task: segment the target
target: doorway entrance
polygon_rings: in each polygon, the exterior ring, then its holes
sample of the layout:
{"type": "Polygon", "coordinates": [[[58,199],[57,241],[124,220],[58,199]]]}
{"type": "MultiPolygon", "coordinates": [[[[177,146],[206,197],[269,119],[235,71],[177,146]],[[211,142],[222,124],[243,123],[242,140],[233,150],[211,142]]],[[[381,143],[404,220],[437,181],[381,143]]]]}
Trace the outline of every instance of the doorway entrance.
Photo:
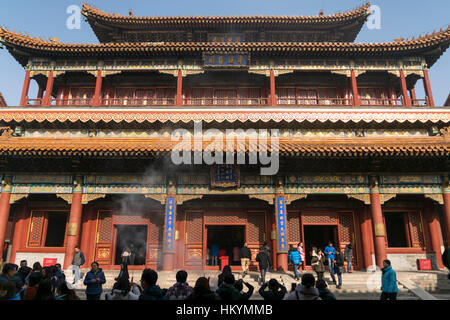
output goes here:
{"type": "MultiPolygon", "coordinates": [[[[229,257],[229,265],[240,265],[240,261],[239,254],[240,249],[246,241],[245,232],[245,226],[240,226],[206,225],[207,240],[206,247],[211,251],[212,244],[216,244],[220,250],[225,250],[225,255],[229,257]]],[[[211,266],[211,259],[206,261],[206,265],[211,266]]]]}
{"type": "Polygon", "coordinates": [[[333,242],[333,246],[338,249],[338,233],[337,226],[333,225],[329,225],[321,226],[313,225],[315,226],[304,226],[304,235],[305,255],[306,265],[311,265],[311,252],[313,247],[319,248],[323,250],[327,246],[329,241],[333,242]]]}
{"type": "Polygon", "coordinates": [[[147,226],[141,225],[115,225],[116,230],[115,231],[116,236],[115,243],[115,264],[120,265],[122,261],[121,255],[126,247],[130,250],[131,254],[129,261],[129,265],[145,265],[146,258],[147,238],[147,226]]]}

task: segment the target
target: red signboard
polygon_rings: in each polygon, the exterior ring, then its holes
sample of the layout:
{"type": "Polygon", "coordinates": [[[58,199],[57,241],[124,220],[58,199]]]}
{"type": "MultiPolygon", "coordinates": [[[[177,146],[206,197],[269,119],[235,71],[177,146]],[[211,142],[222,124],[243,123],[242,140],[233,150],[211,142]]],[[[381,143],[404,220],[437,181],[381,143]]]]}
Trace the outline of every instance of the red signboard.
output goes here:
{"type": "Polygon", "coordinates": [[[57,258],[44,258],[43,261],[43,267],[52,266],[56,264],[57,262],[57,258]]]}
{"type": "Polygon", "coordinates": [[[432,270],[432,266],[431,261],[430,259],[418,259],[419,265],[419,270],[432,270]]]}

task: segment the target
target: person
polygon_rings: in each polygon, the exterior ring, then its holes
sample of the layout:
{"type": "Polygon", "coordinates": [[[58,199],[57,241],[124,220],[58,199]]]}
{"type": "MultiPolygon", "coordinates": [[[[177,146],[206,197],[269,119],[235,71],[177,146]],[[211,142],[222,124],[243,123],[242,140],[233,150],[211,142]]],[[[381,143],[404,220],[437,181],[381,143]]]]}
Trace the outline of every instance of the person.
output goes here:
{"type": "Polygon", "coordinates": [[[192,293],[185,299],[188,301],[196,301],[201,302],[208,301],[212,301],[216,300],[216,294],[212,291],[211,291],[209,283],[209,278],[203,277],[199,277],[196,282],[192,293]]]}
{"type": "Polygon", "coordinates": [[[353,250],[353,246],[351,242],[350,243],[346,245],[344,253],[345,262],[347,263],[347,272],[352,273],[352,268],[353,250]]]}
{"type": "Polygon", "coordinates": [[[56,300],[73,301],[80,300],[80,298],[76,295],[75,290],[69,288],[66,281],[64,281],[59,287],[57,291],[57,294],[55,298],[56,300]]]}
{"type": "Polygon", "coordinates": [[[328,301],[332,300],[336,300],[336,298],[333,293],[331,293],[327,287],[327,284],[325,280],[321,279],[316,282],[316,288],[318,289],[320,298],[323,300],[328,300],[328,301]]]}
{"type": "Polygon", "coordinates": [[[34,273],[37,272],[41,274],[42,277],[42,267],[40,263],[39,262],[35,262],[33,265],[32,270],[26,278],[25,281],[26,284],[29,284],[29,278],[33,272],[34,273]]]}
{"type": "Polygon", "coordinates": [[[3,298],[3,300],[21,300],[18,288],[17,287],[15,282],[11,281],[7,281],[2,283],[1,282],[2,287],[5,292],[3,298]]]}
{"type": "MultiPolygon", "coordinates": [[[[337,250],[335,256],[334,264],[333,269],[334,267],[334,273],[337,274],[338,278],[338,284],[335,288],[340,289],[342,285],[342,271],[344,267],[344,258],[340,251],[341,250],[337,250]]],[[[333,280],[334,284],[336,282],[334,277],[333,276],[333,280]]]]}
{"type": "Polygon", "coordinates": [[[221,274],[219,274],[218,278],[218,282],[217,287],[221,287],[220,286],[223,282],[226,275],[228,274],[232,274],[232,272],[231,267],[227,265],[228,266],[224,266],[221,274]]]}
{"type": "Polygon", "coordinates": [[[118,281],[123,278],[129,281],[129,276],[128,267],[126,263],[122,262],[120,266],[120,270],[119,274],[115,279],[115,281],[119,282],[118,281]]]}
{"type": "Polygon", "coordinates": [[[296,286],[295,291],[288,294],[283,300],[321,300],[318,289],[315,286],[315,279],[313,274],[307,273],[302,276],[300,285],[296,286]]]}
{"type": "Polygon", "coordinates": [[[25,290],[23,300],[33,300],[36,295],[39,283],[42,279],[42,274],[43,273],[34,271],[29,275],[28,280],[29,284],[25,290]]]}
{"type": "Polygon", "coordinates": [[[324,253],[327,259],[329,272],[334,284],[336,285],[336,283],[334,275],[334,262],[336,250],[335,249],[333,246],[332,242],[329,242],[327,247],[325,248],[324,253]]]}
{"type": "Polygon", "coordinates": [[[256,260],[259,264],[260,273],[261,275],[260,284],[264,284],[265,282],[265,276],[267,271],[271,264],[269,256],[266,249],[263,247],[262,247],[256,257],[256,260]]]}
{"type": "MultiPolygon", "coordinates": [[[[4,282],[0,283],[0,301],[4,300],[8,300],[6,296],[7,294],[7,290],[6,283],[8,282],[4,282]]],[[[1,266],[1,262],[0,260],[0,264],[1,266]]]]}
{"type": "Polygon", "coordinates": [[[105,300],[138,300],[141,293],[138,286],[130,281],[124,277],[120,277],[113,286],[111,293],[105,293],[105,300]]]}
{"type": "Polygon", "coordinates": [[[297,249],[300,254],[301,262],[299,266],[299,271],[301,267],[302,272],[303,271],[305,270],[305,252],[303,247],[303,243],[301,242],[297,244],[297,249]]]}
{"type": "Polygon", "coordinates": [[[318,280],[322,280],[325,270],[325,257],[321,249],[319,249],[317,253],[313,251],[313,255],[311,261],[311,265],[314,271],[316,272],[318,280]]]}
{"type": "Polygon", "coordinates": [[[131,249],[127,246],[125,246],[121,254],[122,261],[120,262],[123,264],[131,264],[130,260],[131,253],[131,249]]]}
{"type": "Polygon", "coordinates": [[[264,300],[273,301],[278,301],[283,300],[287,292],[287,291],[286,287],[281,284],[275,279],[270,279],[268,283],[264,283],[260,288],[258,292],[262,296],[264,300]],[[264,290],[268,287],[269,290],[264,290]]]}
{"type": "Polygon", "coordinates": [[[55,300],[55,297],[53,293],[53,287],[50,279],[44,279],[39,282],[39,283],[36,295],[35,294],[34,300],[45,301],[51,300],[55,300]]]}
{"type": "Polygon", "coordinates": [[[28,276],[32,270],[32,268],[28,267],[27,264],[27,260],[21,260],[20,262],[20,266],[18,270],[18,275],[23,283],[27,283],[26,280],[28,276]]]}
{"type": "Polygon", "coordinates": [[[244,282],[241,278],[240,280],[236,281],[234,285],[237,290],[239,291],[240,295],[240,296],[238,300],[242,301],[246,301],[249,300],[252,295],[254,291],[254,287],[250,284],[248,282],[244,282]],[[247,292],[245,293],[243,292],[243,288],[244,284],[247,288],[247,292]]]}
{"type": "Polygon", "coordinates": [[[450,247],[447,247],[442,255],[442,260],[445,267],[449,270],[448,278],[450,281],[450,247]]]}
{"type": "Polygon", "coordinates": [[[269,270],[272,265],[271,260],[271,254],[272,252],[270,247],[266,241],[264,241],[263,246],[263,247],[267,254],[269,259],[269,263],[270,262],[268,266],[267,265],[267,269],[266,272],[267,272],[271,271],[269,270]]]}
{"type": "Polygon", "coordinates": [[[18,266],[15,264],[10,263],[6,263],[3,265],[2,272],[0,275],[0,283],[5,282],[11,281],[12,278],[17,274],[18,270],[18,266]]]}
{"type": "Polygon", "coordinates": [[[98,263],[94,261],[91,265],[91,269],[86,275],[83,283],[86,285],[86,294],[87,300],[100,300],[101,295],[102,291],[102,286],[106,281],[105,276],[103,272],[98,263]]]}
{"type": "Polygon", "coordinates": [[[135,265],[136,251],[136,249],[133,243],[131,243],[129,247],[130,251],[129,262],[130,265],[135,265]]]}
{"type": "Polygon", "coordinates": [[[294,276],[296,280],[299,280],[298,267],[301,262],[301,257],[299,251],[293,246],[295,245],[291,245],[291,251],[289,255],[289,259],[292,263],[293,264],[294,276]]]}
{"type": "Polygon", "coordinates": [[[143,291],[139,297],[139,300],[167,300],[165,291],[161,289],[158,285],[156,285],[158,277],[157,272],[151,269],[145,269],[142,273],[141,280],[141,284],[143,291]]]}
{"type": "Polygon", "coordinates": [[[188,285],[187,280],[188,275],[186,271],[182,270],[179,270],[176,274],[176,281],[177,281],[173,286],[169,288],[166,294],[168,300],[183,300],[192,293],[193,289],[192,287],[188,285]]]}
{"type": "Polygon", "coordinates": [[[239,265],[240,259],[240,248],[238,246],[234,246],[232,251],[233,253],[233,265],[239,265]]]}
{"type": "Polygon", "coordinates": [[[396,274],[391,265],[391,264],[390,260],[384,260],[383,263],[383,268],[381,269],[382,273],[382,289],[381,287],[382,293],[380,299],[381,300],[396,300],[397,298],[398,288],[397,283],[396,274]]]}
{"type": "Polygon", "coordinates": [[[78,282],[81,278],[80,273],[80,268],[85,262],[85,257],[79,246],[75,246],[75,252],[72,261],[72,271],[74,275],[73,284],[78,284],[78,282]]]}
{"type": "Polygon", "coordinates": [[[66,278],[64,272],[63,272],[61,264],[57,263],[56,265],[55,263],[55,271],[53,275],[54,279],[54,284],[57,290],[61,287],[62,284],[66,282],[66,278]]]}
{"type": "Polygon", "coordinates": [[[235,278],[233,274],[226,274],[222,283],[216,291],[217,294],[220,299],[220,300],[229,301],[234,301],[239,300],[240,296],[240,292],[234,287],[235,282],[235,278]]]}
{"type": "Polygon", "coordinates": [[[213,243],[211,246],[210,252],[211,258],[211,265],[213,266],[217,266],[218,264],[219,247],[218,246],[216,243],[213,243]]]}
{"type": "Polygon", "coordinates": [[[243,272],[243,277],[245,277],[248,273],[250,260],[251,258],[251,252],[247,245],[247,243],[244,243],[243,247],[240,250],[240,256],[241,264],[243,272]]]}

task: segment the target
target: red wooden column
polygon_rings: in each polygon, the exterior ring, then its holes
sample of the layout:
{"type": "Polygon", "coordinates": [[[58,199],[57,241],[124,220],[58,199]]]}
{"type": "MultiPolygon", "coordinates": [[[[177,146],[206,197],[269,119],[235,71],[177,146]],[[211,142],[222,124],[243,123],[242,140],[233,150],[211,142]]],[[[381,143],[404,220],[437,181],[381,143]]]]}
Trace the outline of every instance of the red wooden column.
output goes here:
{"type": "Polygon", "coordinates": [[[272,262],[272,268],[275,270],[277,270],[277,253],[276,246],[277,248],[276,235],[276,227],[275,216],[276,215],[272,214],[270,216],[269,214],[270,220],[270,234],[272,253],[272,257],[270,257],[270,258],[272,262]]]}
{"type": "Polygon", "coordinates": [[[371,207],[371,215],[373,224],[374,234],[375,257],[377,266],[381,268],[383,267],[383,260],[385,260],[387,256],[386,253],[385,228],[383,218],[379,191],[377,179],[373,176],[371,179],[370,197],[371,207]]]}
{"type": "Polygon", "coordinates": [[[415,88],[411,88],[413,89],[410,89],[410,93],[411,101],[412,105],[415,105],[416,103],[415,99],[416,100],[417,99],[416,95],[415,88]]]}
{"type": "Polygon", "coordinates": [[[430,82],[428,70],[426,68],[424,71],[423,69],[424,75],[424,79],[423,77],[424,83],[424,87],[426,95],[428,98],[429,106],[435,106],[434,101],[433,95],[430,82]]]}
{"type": "Polygon", "coordinates": [[[353,106],[360,106],[361,104],[358,91],[357,80],[356,75],[354,70],[352,68],[351,73],[351,84],[353,96],[353,106]]]}
{"type": "Polygon", "coordinates": [[[361,234],[362,246],[364,266],[367,270],[372,264],[372,241],[373,235],[370,223],[370,208],[365,205],[361,208],[359,217],[361,234]]]}
{"type": "Polygon", "coordinates": [[[101,102],[101,97],[100,99],[102,87],[102,70],[97,70],[96,84],[95,88],[95,92],[94,97],[92,103],[93,106],[100,106],[101,102]]]}
{"type": "Polygon", "coordinates": [[[74,189],[72,195],[72,199],[67,236],[67,243],[65,253],[64,265],[63,268],[66,269],[70,266],[73,258],[75,246],[77,246],[79,238],[81,222],[82,212],[82,194],[81,177],[76,177],[74,184],[74,189]]]}
{"type": "Polygon", "coordinates": [[[42,105],[45,106],[50,106],[51,104],[52,93],[54,81],[53,70],[49,71],[46,88],[44,99],[43,98],[42,105]]]}
{"type": "Polygon", "coordinates": [[[21,106],[26,106],[28,103],[28,95],[30,84],[30,78],[31,80],[30,74],[30,70],[26,70],[25,77],[23,85],[20,103],[21,106]]]}
{"type": "Polygon", "coordinates": [[[444,177],[444,181],[442,189],[443,189],[444,212],[444,226],[446,234],[448,246],[450,246],[450,189],[448,177],[444,177]]]}
{"type": "Polygon", "coordinates": [[[403,98],[404,106],[410,107],[411,105],[412,107],[411,101],[409,97],[407,87],[405,75],[403,70],[400,70],[400,77],[401,87],[403,98]]]}
{"type": "Polygon", "coordinates": [[[35,105],[41,105],[42,103],[43,96],[44,92],[44,87],[43,89],[40,85],[39,87],[35,103],[35,105]]]}
{"type": "Polygon", "coordinates": [[[3,254],[5,235],[7,225],[10,211],[10,201],[11,187],[11,183],[10,178],[5,178],[2,182],[2,189],[0,199],[0,262],[3,254]]]}
{"type": "Polygon", "coordinates": [[[179,69],[177,75],[177,85],[176,102],[176,106],[181,106],[183,105],[182,88],[183,78],[182,71],[183,70],[179,69]]]}
{"type": "Polygon", "coordinates": [[[21,249],[22,245],[22,240],[27,238],[26,234],[27,230],[26,224],[29,214],[27,202],[23,200],[21,204],[16,217],[14,217],[15,224],[14,227],[14,232],[12,241],[12,245],[10,261],[12,263],[14,263],[17,251],[21,249]]]}
{"type": "Polygon", "coordinates": [[[426,199],[425,202],[425,219],[428,226],[431,240],[432,250],[436,254],[437,265],[439,269],[443,269],[444,267],[442,260],[442,255],[441,248],[443,244],[440,237],[441,231],[439,225],[439,220],[437,215],[430,200],[426,199]]]}
{"type": "Polygon", "coordinates": [[[275,73],[273,69],[271,69],[270,72],[270,105],[275,106],[277,105],[276,91],[275,82],[275,73]]]}

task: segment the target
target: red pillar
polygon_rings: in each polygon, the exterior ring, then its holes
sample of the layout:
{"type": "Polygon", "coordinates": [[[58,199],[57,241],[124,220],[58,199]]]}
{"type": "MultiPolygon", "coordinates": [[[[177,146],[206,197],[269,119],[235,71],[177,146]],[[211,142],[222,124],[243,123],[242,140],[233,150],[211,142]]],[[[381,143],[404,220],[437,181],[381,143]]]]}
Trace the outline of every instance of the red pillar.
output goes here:
{"type": "Polygon", "coordinates": [[[17,251],[21,249],[22,241],[24,239],[26,239],[26,233],[27,231],[26,224],[29,213],[27,204],[24,200],[19,209],[17,217],[15,217],[15,223],[12,244],[10,263],[15,263],[15,258],[17,251]]]}
{"type": "Polygon", "coordinates": [[[97,70],[96,84],[95,88],[95,92],[94,97],[92,103],[93,106],[100,106],[101,102],[101,97],[100,99],[102,87],[102,72],[101,70],[97,70]]]}
{"type": "Polygon", "coordinates": [[[11,186],[7,181],[7,183],[3,185],[3,187],[0,198],[0,260],[2,260],[1,258],[3,254],[5,235],[7,225],[10,211],[10,200],[11,186]]]}
{"type": "Polygon", "coordinates": [[[443,196],[444,202],[444,226],[446,233],[447,241],[449,247],[450,245],[450,189],[448,188],[444,188],[443,196]]]}
{"type": "Polygon", "coordinates": [[[424,87],[427,98],[428,96],[428,101],[430,106],[434,106],[434,100],[430,82],[428,70],[426,68],[424,71],[423,69],[424,75],[424,87]]]}
{"type": "Polygon", "coordinates": [[[368,206],[364,206],[360,212],[360,225],[362,245],[363,256],[364,266],[367,270],[372,264],[372,255],[371,246],[372,248],[371,240],[373,237],[373,235],[370,223],[370,210],[368,206]]]}
{"type": "Polygon", "coordinates": [[[28,95],[30,83],[30,78],[31,80],[30,74],[30,70],[26,70],[21,97],[20,104],[21,106],[25,106],[28,105],[28,95]]]}
{"type": "Polygon", "coordinates": [[[432,250],[436,255],[437,265],[439,269],[443,269],[444,267],[442,260],[442,254],[441,249],[442,245],[440,235],[441,231],[439,227],[439,220],[437,215],[432,205],[431,201],[427,200],[425,202],[425,219],[427,222],[430,236],[431,240],[432,250]]]}
{"type": "Polygon", "coordinates": [[[403,96],[404,106],[410,107],[411,106],[411,101],[408,94],[406,80],[405,75],[403,70],[400,70],[400,77],[402,94],[403,96]]]}
{"type": "Polygon", "coordinates": [[[375,256],[376,260],[376,264],[381,268],[383,267],[383,260],[385,260],[387,256],[386,253],[385,228],[382,213],[379,190],[377,185],[376,187],[371,187],[370,195],[371,207],[371,215],[373,223],[374,233],[375,256]]]}
{"type": "Polygon", "coordinates": [[[72,195],[72,201],[69,219],[69,223],[67,235],[67,243],[65,252],[64,267],[62,268],[66,269],[70,266],[73,258],[75,246],[77,246],[79,237],[81,220],[82,212],[82,195],[81,190],[76,190],[72,195]]]}
{"type": "Polygon", "coordinates": [[[276,235],[276,229],[275,216],[276,215],[273,214],[269,215],[270,219],[270,234],[272,253],[272,257],[270,257],[272,262],[272,268],[275,270],[277,270],[277,254],[276,235]]]}
{"type": "Polygon", "coordinates": [[[44,92],[44,89],[43,88],[39,86],[37,97],[35,103],[35,105],[41,105],[42,103],[43,96],[44,92]]]}
{"type": "Polygon", "coordinates": [[[277,105],[276,91],[275,82],[275,74],[273,69],[271,69],[270,72],[270,105],[275,106],[277,105]]]}
{"type": "Polygon", "coordinates": [[[360,106],[361,104],[358,91],[356,75],[354,70],[351,70],[351,82],[353,97],[353,106],[360,106]]]}
{"type": "Polygon", "coordinates": [[[49,71],[49,75],[47,81],[46,90],[44,98],[42,104],[44,106],[49,106],[51,105],[52,93],[54,81],[53,70],[51,71],[49,71]]]}
{"type": "Polygon", "coordinates": [[[182,74],[182,70],[180,69],[178,70],[177,79],[177,89],[176,102],[176,106],[181,106],[183,105],[182,88],[182,81],[183,83],[182,74]]]}
{"type": "Polygon", "coordinates": [[[410,89],[410,93],[412,105],[416,105],[417,104],[415,100],[417,99],[416,95],[415,88],[411,88],[413,89],[410,89]]]}
{"type": "Polygon", "coordinates": [[[175,264],[175,252],[176,248],[175,241],[175,227],[176,223],[175,219],[176,215],[176,207],[175,194],[171,194],[166,200],[165,220],[164,227],[163,259],[162,270],[165,271],[170,271],[174,270],[175,264]]]}

